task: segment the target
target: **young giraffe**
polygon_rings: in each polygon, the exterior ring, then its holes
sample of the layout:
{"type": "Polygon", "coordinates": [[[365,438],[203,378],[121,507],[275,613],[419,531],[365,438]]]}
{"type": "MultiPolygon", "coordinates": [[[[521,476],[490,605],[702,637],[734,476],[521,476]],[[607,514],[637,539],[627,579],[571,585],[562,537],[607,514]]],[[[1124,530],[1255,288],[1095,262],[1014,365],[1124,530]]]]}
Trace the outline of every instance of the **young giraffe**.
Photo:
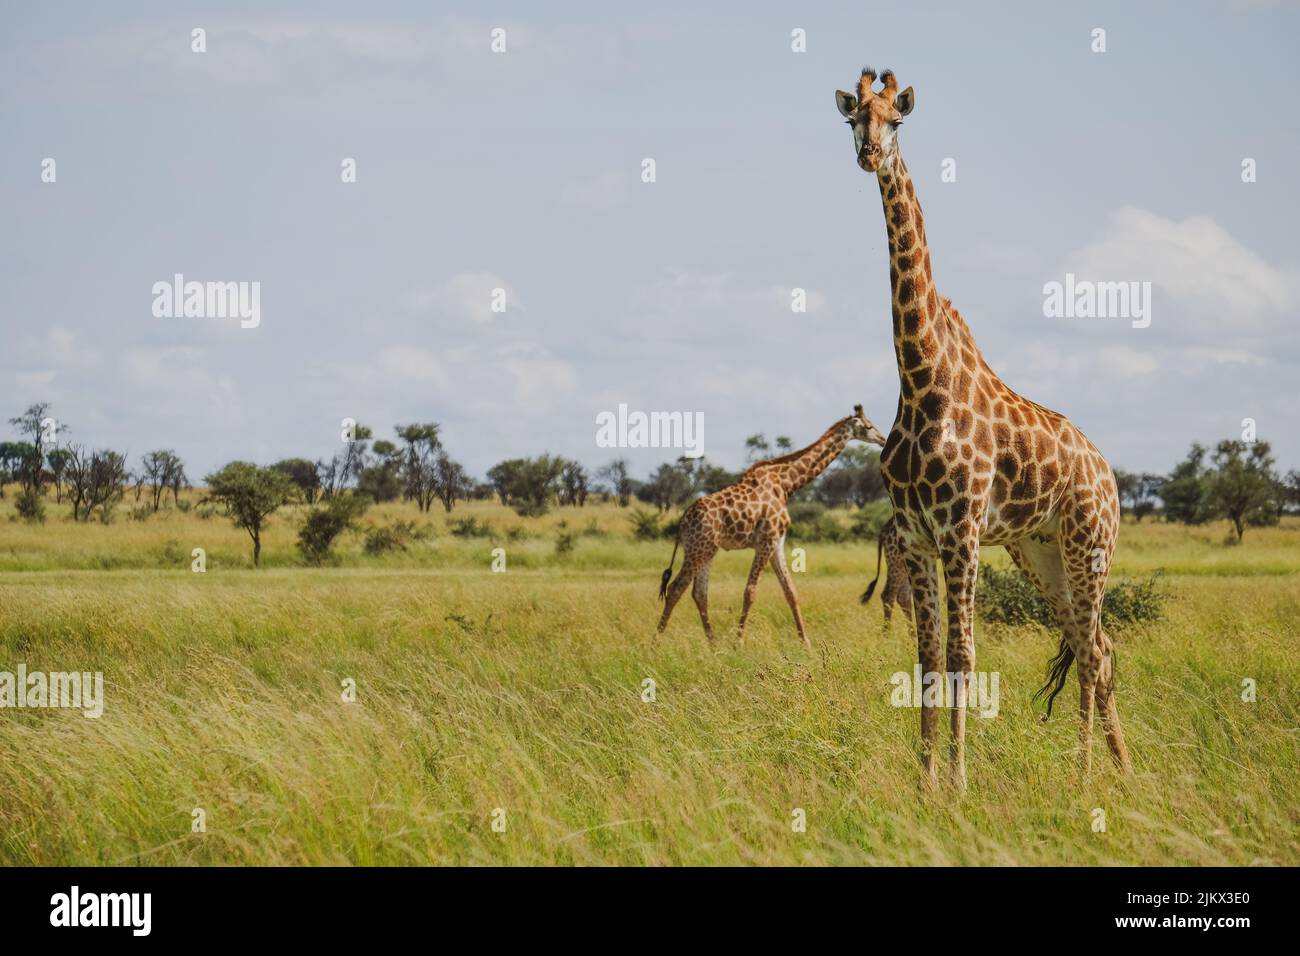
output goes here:
{"type": "MultiPolygon", "coordinates": [[[[900,379],[900,397],[894,426],[882,454],[882,472],[894,507],[913,591],[919,660],[925,673],[942,673],[938,581],[934,560],[941,559],[947,587],[947,672],[956,692],[951,718],[950,765],[955,783],[964,789],[965,689],[975,663],[972,616],[980,543],[1003,545],[1053,609],[1064,635],[1041,694],[1049,692],[1048,713],[1073,661],[1079,662],[1081,764],[1089,770],[1094,707],[1099,714],[1112,756],[1122,771],[1130,767],[1115,700],[1112,643],[1100,624],[1100,610],[1120,519],[1114,474],[1101,453],[1066,417],[1015,394],[986,364],[960,314],[935,289],[923,220],[913,182],[899,152],[897,129],[916,101],[912,88],[899,92],[893,72],[882,73],[883,90],[873,91],[875,72],[864,68],[855,95],[837,90],[837,107],[852,129],[858,167],[877,176],[887,226],[895,349],[900,379]]],[[[934,783],[938,717],[935,707],[921,707],[922,757],[927,782],[934,783]]]]}
{"type": "Polygon", "coordinates": [[[883,605],[884,621],[887,628],[891,620],[893,605],[897,604],[910,621],[912,617],[912,601],[911,588],[895,521],[892,516],[879,533],[876,577],[870,582],[860,600],[864,605],[870,601],[880,576],[881,556],[883,551],[886,568],[886,580],[881,595],[883,605]]]}
{"type": "Polygon", "coordinates": [[[810,647],[796,594],[785,564],[784,542],[790,519],[785,505],[790,495],[820,475],[835,460],[851,439],[883,445],[885,438],[856,405],[853,414],[833,424],[816,442],[801,450],[754,464],[732,485],[697,500],[684,512],[669,566],[663,573],[659,596],[666,603],[656,633],[662,633],[685,590],[694,581],[692,592],[708,639],[712,642],[713,634],[707,611],[708,586],[711,563],[718,550],[754,549],[755,554],[744,593],[738,633],[741,642],[762,568],[770,562],[792,611],[799,635],[805,646],[810,647]],[[684,565],[670,586],[672,567],[679,546],[684,547],[684,565]]]}

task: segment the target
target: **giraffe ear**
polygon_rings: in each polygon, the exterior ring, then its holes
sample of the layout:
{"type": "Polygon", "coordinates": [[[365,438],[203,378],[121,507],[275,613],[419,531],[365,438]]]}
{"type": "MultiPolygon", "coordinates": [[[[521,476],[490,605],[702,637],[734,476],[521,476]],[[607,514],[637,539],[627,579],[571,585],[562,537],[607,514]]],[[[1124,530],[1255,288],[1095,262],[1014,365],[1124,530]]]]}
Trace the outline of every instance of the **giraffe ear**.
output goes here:
{"type": "Polygon", "coordinates": [[[836,104],[838,109],[842,116],[849,117],[853,114],[859,104],[856,95],[838,89],[835,93],[836,104]]]}
{"type": "Polygon", "coordinates": [[[914,108],[915,100],[915,95],[912,87],[910,86],[896,96],[893,105],[900,115],[905,116],[909,115],[914,108]]]}

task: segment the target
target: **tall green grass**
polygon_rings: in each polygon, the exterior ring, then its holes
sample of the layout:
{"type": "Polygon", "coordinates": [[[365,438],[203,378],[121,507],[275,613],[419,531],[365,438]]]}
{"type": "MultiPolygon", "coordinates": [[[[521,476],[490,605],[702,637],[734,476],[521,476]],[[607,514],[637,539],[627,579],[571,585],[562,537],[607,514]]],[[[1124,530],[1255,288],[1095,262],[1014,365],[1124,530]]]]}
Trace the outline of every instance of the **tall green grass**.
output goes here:
{"type": "Polygon", "coordinates": [[[1135,575],[1162,565],[1170,597],[1163,620],[1119,633],[1118,696],[1136,771],[1126,780],[1114,772],[1099,738],[1090,777],[1075,767],[1077,721],[1066,705],[1045,725],[1031,699],[1056,640],[1040,627],[978,626],[978,669],[1001,674],[1000,715],[968,721],[968,793],[919,787],[918,711],[890,706],[891,674],[912,671],[916,643],[900,619],[886,632],[878,608],[856,603],[876,556],[870,544],[807,545],[808,572],[795,576],[814,649],[803,651],[776,582],[765,576],[745,645],[732,637],[748,555],[722,555],[713,571],[711,615],[721,640],[710,649],[688,596],[666,634],[654,641],[657,583],[672,543],[632,541],[624,512],[606,505],[525,521],[492,504],[464,509],[499,528],[528,527],[526,540],[454,538],[440,513],[422,518],[402,505],[375,509],[368,520],[418,519],[436,525],[433,538],[404,552],[367,557],[360,534],[344,539],[337,568],[298,567],[291,516],[276,519],[263,547],[268,567],[252,571],[244,532],[187,513],[103,526],[0,524],[0,670],[103,670],[108,690],[102,719],[62,710],[0,710],[0,864],[1297,864],[1300,823],[1295,626],[1300,610],[1300,524],[1250,531],[1241,547],[1221,546],[1213,529],[1125,525],[1116,572],[1135,575]],[[561,519],[575,538],[571,554],[555,553],[561,519]],[[207,548],[208,572],[189,571],[191,547],[207,548]],[[506,548],[507,572],[491,572],[492,547],[506,548]],[[206,833],[191,832],[194,809],[205,811],[206,833]],[[791,829],[795,809],[806,812],[806,833],[791,829]],[[356,702],[343,702],[344,680],[356,681],[356,702]],[[1242,701],[1243,679],[1258,687],[1254,703],[1242,701]],[[1093,832],[1096,808],[1105,811],[1105,832],[1093,832]]]}

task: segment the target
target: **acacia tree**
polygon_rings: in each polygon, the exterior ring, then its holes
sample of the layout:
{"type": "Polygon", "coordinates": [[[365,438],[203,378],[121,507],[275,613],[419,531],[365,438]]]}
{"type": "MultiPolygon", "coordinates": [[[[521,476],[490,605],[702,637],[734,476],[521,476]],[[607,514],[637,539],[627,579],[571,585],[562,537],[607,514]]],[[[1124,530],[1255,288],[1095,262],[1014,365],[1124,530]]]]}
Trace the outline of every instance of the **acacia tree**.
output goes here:
{"type": "Polygon", "coordinates": [[[48,414],[50,403],[42,402],[31,405],[20,415],[10,419],[9,423],[17,428],[20,434],[26,437],[27,455],[16,475],[22,485],[24,492],[40,495],[42,491],[45,479],[45,458],[48,451],[52,449],[57,439],[57,433],[61,430],[48,414]]]}
{"type": "Polygon", "coordinates": [[[434,467],[434,487],[436,496],[442,503],[446,512],[450,513],[456,500],[469,497],[473,490],[474,483],[465,469],[445,452],[440,450],[437,456],[434,467]]]}
{"type": "Polygon", "coordinates": [[[337,453],[327,461],[322,460],[316,464],[320,480],[320,497],[327,501],[360,476],[366,466],[372,429],[357,422],[352,429],[352,438],[346,442],[344,451],[337,453]]]}
{"type": "Polygon", "coordinates": [[[598,480],[603,483],[617,500],[620,507],[627,507],[635,487],[635,482],[630,476],[629,464],[626,459],[620,458],[612,461],[600,469],[597,474],[598,480]]]}
{"type": "Polygon", "coordinates": [[[125,456],[110,450],[88,452],[82,446],[70,445],[66,469],[69,498],[73,506],[74,521],[88,521],[95,510],[99,509],[102,520],[108,521],[113,507],[124,494],[127,475],[125,456]]]}
{"type": "Polygon", "coordinates": [[[315,463],[303,458],[291,458],[282,460],[270,466],[275,470],[285,475],[297,488],[308,505],[314,504],[321,487],[321,479],[315,463]]]}
{"type": "Polygon", "coordinates": [[[294,492],[294,486],[282,472],[269,467],[261,467],[248,462],[234,461],[204,478],[209,490],[204,500],[222,503],[235,526],[247,530],[252,541],[254,566],[260,566],[261,534],[266,518],[290,499],[294,492]]]}
{"type": "Polygon", "coordinates": [[[578,461],[568,461],[563,464],[560,479],[559,502],[563,505],[575,505],[579,507],[585,506],[585,501],[589,493],[589,477],[585,468],[578,461]]]}
{"type": "Polygon", "coordinates": [[[1261,440],[1249,443],[1237,440],[1224,440],[1218,444],[1212,456],[1213,469],[1206,482],[1206,502],[1213,512],[1227,517],[1233,523],[1238,542],[1242,540],[1246,523],[1266,523],[1275,517],[1276,476],[1269,443],[1261,440]]]}
{"type": "Polygon", "coordinates": [[[64,481],[70,454],[67,448],[53,448],[45,456],[56,491],[56,503],[61,503],[62,499],[64,481]]]}
{"type": "Polygon", "coordinates": [[[427,512],[438,495],[438,457],[441,447],[439,436],[440,425],[436,423],[417,423],[408,425],[395,425],[397,436],[406,444],[403,451],[401,468],[405,496],[416,501],[420,512],[427,512]]]}

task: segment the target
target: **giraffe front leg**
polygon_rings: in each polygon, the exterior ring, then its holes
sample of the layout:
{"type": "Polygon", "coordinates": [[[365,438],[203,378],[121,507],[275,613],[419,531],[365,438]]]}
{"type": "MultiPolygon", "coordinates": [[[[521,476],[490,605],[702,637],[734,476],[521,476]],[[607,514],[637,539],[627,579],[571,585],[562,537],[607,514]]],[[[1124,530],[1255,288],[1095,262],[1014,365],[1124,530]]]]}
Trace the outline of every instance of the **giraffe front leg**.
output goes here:
{"type": "Polygon", "coordinates": [[[922,677],[922,686],[915,691],[922,694],[921,719],[921,753],[924,783],[933,787],[937,780],[934,755],[938,736],[938,710],[923,692],[927,680],[941,680],[943,675],[940,645],[940,627],[937,571],[933,557],[910,547],[904,557],[912,588],[915,626],[922,677]]]}
{"type": "Polygon", "coordinates": [[[806,648],[811,649],[811,645],[806,633],[797,595],[789,575],[784,556],[784,536],[777,544],[770,562],[781,586],[794,618],[799,636],[806,648]]]}
{"type": "Polygon", "coordinates": [[[953,689],[951,718],[950,767],[953,782],[961,792],[966,790],[965,753],[964,742],[969,691],[972,687],[975,661],[975,646],[973,632],[973,603],[978,570],[979,541],[976,530],[973,526],[945,537],[940,548],[943,559],[948,607],[947,678],[953,689]]]}
{"type": "Polygon", "coordinates": [[[745,626],[752,606],[761,572],[765,564],[772,558],[773,543],[769,541],[756,546],[755,554],[744,592],[741,614],[738,627],[738,641],[743,644],[745,626]]]}

